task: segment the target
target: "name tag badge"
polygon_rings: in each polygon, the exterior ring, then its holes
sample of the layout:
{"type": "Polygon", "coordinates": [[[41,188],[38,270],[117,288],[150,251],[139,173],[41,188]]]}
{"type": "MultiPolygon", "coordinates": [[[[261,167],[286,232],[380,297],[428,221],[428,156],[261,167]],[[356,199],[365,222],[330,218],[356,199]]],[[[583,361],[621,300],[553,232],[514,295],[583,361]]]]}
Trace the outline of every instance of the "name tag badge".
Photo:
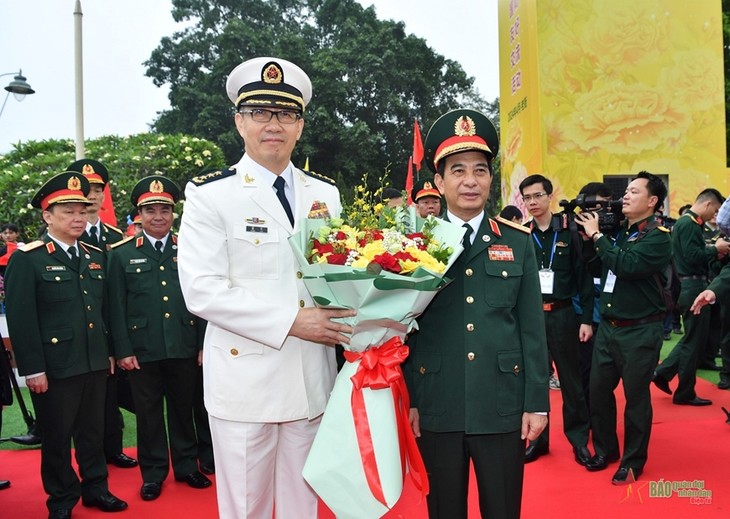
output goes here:
{"type": "Polygon", "coordinates": [[[147,263],[147,258],[135,258],[129,260],[130,265],[147,263]]]}
{"type": "Polygon", "coordinates": [[[539,272],[539,276],[541,291],[542,294],[552,294],[554,285],[554,271],[547,269],[541,269],[539,272]]]}
{"type": "Polygon", "coordinates": [[[614,273],[613,272],[609,270],[607,274],[606,280],[604,285],[603,292],[609,293],[613,293],[616,281],[616,277],[614,273]]]}

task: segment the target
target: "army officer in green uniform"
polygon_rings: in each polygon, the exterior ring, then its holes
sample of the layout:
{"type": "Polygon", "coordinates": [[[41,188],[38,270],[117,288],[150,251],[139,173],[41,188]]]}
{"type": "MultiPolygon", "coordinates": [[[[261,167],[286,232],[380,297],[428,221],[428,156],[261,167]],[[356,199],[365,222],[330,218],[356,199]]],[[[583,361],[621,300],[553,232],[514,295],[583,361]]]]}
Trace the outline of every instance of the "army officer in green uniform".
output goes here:
{"type": "Polygon", "coordinates": [[[100,250],[79,241],[86,224],[89,184],[82,174],[66,171],[54,177],[41,187],[32,200],[32,206],[41,209],[48,230],[41,239],[23,246],[10,259],[6,280],[7,321],[21,375],[25,375],[42,432],[41,475],[48,498],[47,505],[52,519],[68,518],[80,497],[85,506],[93,506],[108,512],[123,510],[128,504],[109,493],[107,482],[107,471],[103,447],[103,417],[107,370],[115,368],[108,347],[105,319],[107,289],[104,271],[104,256],[100,250]],[[71,441],[73,437],[81,482],[71,464],[71,441]]]}
{"type": "MultiPolygon", "coordinates": [[[[98,247],[106,254],[112,244],[121,241],[124,237],[124,233],[120,229],[102,221],[101,216],[103,203],[105,196],[105,188],[109,181],[109,173],[106,167],[100,162],[92,159],[84,158],[70,164],[66,170],[81,172],[89,182],[90,188],[88,198],[91,203],[87,209],[87,220],[86,229],[80,239],[84,242],[98,247]]],[[[123,419],[118,407],[123,407],[133,412],[128,380],[123,372],[118,371],[108,377],[105,407],[105,420],[104,449],[107,462],[121,468],[132,468],[137,466],[137,461],[123,453],[123,419]]]]}
{"type": "Polygon", "coordinates": [[[614,485],[630,484],[639,477],[647,460],[652,418],[650,383],[663,341],[663,322],[666,310],[662,289],[666,281],[664,274],[671,258],[671,242],[668,229],[661,226],[654,215],[667,196],[667,189],[660,177],[642,171],[629,183],[623,198],[622,211],[626,219],[614,243],[600,232],[597,213],[583,212],[575,217],[592,241],[602,268],[600,306],[601,321],[595,342],[590,379],[590,405],[592,436],[596,455],[585,465],[588,471],[604,470],[611,463],[621,460],[619,468],[611,479],[614,485]],[[621,379],[626,401],[624,415],[624,454],[620,456],[617,432],[617,411],[614,391],[621,379]]]}
{"type": "Polygon", "coordinates": [[[179,187],[172,181],[162,176],[150,176],[139,181],[133,189],[131,197],[141,216],[142,232],[112,246],[109,256],[109,279],[111,302],[111,322],[115,354],[119,366],[128,372],[136,411],[138,455],[143,481],[141,496],[143,500],[153,500],[160,496],[163,481],[167,478],[171,458],[175,479],[186,483],[194,488],[205,488],[211,485],[210,479],[198,471],[196,438],[193,422],[193,398],[203,337],[201,320],[188,312],[180,289],[177,266],[177,236],[171,232],[174,206],[180,195],[179,187]],[[167,404],[167,429],[169,433],[169,456],[164,414],[164,400],[167,404]]]}
{"type": "Polygon", "coordinates": [[[525,440],[535,440],[546,426],[549,407],[547,349],[537,262],[528,229],[502,219],[489,217],[484,211],[493,177],[492,161],[498,150],[497,132],[491,122],[480,112],[462,109],[446,113],[433,124],[426,138],[427,163],[435,172],[435,183],[447,202],[446,220],[465,226],[464,251],[445,276],[453,281],[441,291],[418,320],[419,330],[409,338],[410,356],[404,369],[411,397],[411,423],[429,475],[428,509],[430,518],[454,519],[466,518],[470,460],[475,466],[481,515],[492,519],[520,517],[525,440]]]}

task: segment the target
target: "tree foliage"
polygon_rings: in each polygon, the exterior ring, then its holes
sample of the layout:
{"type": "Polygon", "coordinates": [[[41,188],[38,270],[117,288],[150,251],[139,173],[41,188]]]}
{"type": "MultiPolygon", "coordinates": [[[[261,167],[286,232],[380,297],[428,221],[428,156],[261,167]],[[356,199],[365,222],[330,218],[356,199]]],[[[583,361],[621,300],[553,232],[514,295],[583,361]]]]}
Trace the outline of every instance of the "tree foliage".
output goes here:
{"type": "Polygon", "coordinates": [[[434,52],[423,39],[406,34],[404,23],[378,20],[374,8],[364,8],[354,0],[173,0],[173,19],[184,24],[185,28],[162,40],[147,62],[147,73],[157,85],[169,84],[171,108],[159,114],[153,128],[162,132],[185,132],[209,139],[223,148],[228,163],[234,163],[241,156],[242,144],[232,122],[233,109],[224,92],[227,74],[240,62],[258,56],[277,56],[298,64],[309,74],[313,84],[313,100],[307,108],[304,135],[294,153],[293,162],[301,167],[307,158],[312,169],[336,178],[346,187],[352,186],[368,171],[373,179],[390,169],[392,186],[403,187],[412,144],[413,120],[418,117],[424,134],[435,119],[448,110],[464,106],[496,112],[498,103],[487,103],[473,87],[473,78],[467,76],[459,64],[434,52]]]}
{"type": "MultiPolygon", "coordinates": [[[[225,164],[222,151],[212,142],[186,135],[139,134],[130,137],[108,136],[87,140],[85,144],[86,156],[101,161],[110,172],[110,185],[116,216],[120,227],[126,228],[126,216],[132,209],[130,197],[133,186],[143,177],[158,174],[164,175],[175,181],[182,187],[201,170],[213,167],[220,167],[225,164]]],[[[75,145],[73,140],[46,140],[42,141],[30,141],[15,146],[13,151],[0,157],[0,191],[4,196],[3,203],[0,207],[0,222],[17,222],[25,241],[34,240],[42,221],[40,211],[31,207],[30,202],[34,194],[48,179],[65,170],[75,159],[75,145]]]]}

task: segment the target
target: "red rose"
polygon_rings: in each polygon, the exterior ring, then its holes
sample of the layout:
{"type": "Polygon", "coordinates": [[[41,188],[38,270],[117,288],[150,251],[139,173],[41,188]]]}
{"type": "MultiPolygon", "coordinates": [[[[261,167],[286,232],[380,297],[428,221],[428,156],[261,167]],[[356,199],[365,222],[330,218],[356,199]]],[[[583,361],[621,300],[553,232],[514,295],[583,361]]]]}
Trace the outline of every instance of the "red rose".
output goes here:
{"type": "Polygon", "coordinates": [[[347,253],[341,254],[343,253],[335,253],[327,256],[327,263],[337,265],[345,265],[348,255],[347,253]]]}
{"type": "Polygon", "coordinates": [[[373,260],[380,265],[384,269],[398,274],[401,270],[400,264],[397,258],[389,253],[387,252],[380,255],[376,255],[373,260]]]}

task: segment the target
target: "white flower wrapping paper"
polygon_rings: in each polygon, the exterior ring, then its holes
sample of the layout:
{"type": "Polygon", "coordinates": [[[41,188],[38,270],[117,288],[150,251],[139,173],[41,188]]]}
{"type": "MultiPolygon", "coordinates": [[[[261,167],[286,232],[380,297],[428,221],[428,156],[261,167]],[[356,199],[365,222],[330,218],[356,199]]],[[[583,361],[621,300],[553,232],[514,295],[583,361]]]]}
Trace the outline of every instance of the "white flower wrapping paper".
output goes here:
{"type": "MultiPolygon", "coordinates": [[[[384,271],[377,275],[345,266],[309,263],[306,257],[309,241],[326,222],[320,218],[301,221],[300,230],[290,238],[306,286],[318,306],[329,308],[350,308],[358,310],[357,316],[342,320],[354,329],[350,344],[345,346],[347,361],[338,375],[329,401],[303,471],[303,476],[338,518],[364,519],[381,517],[391,509],[401,496],[406,474],[410,473],[416,487],[425,496],[428,490],[428,481],[408,421],[408,398],[400,365],[407,355],[407,348],[400,342],[417,326],[416,320],[447,281],[439,274],[420,269],[407,276],[384,271]]],[[[442,220],[437,220],[432,235],[440,244],[453,248],[446,271],[462,251],[463,228],[442,220]]]]}

